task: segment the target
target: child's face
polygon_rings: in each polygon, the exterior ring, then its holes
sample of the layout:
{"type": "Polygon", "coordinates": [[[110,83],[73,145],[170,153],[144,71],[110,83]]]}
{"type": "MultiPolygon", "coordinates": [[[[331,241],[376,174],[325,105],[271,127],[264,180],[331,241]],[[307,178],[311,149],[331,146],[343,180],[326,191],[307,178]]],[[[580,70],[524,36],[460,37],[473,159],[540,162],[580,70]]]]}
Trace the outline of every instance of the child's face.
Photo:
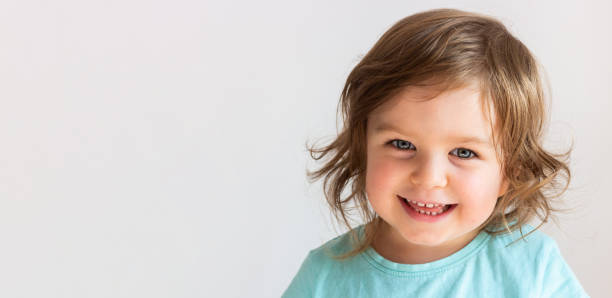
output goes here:
{"type": "Polygon", "coordinates": [[[406,252],[415,247],[449,248],[447,255],[461,248],[478,234],[477,228],[492,214],[497,198],[505,192],[507,187],[492,143],[491,126],[484,113],[480,103],[478,89],[473,85],[465,88],[447,92],[427,101],[420,99],[428,89],[416,88],[407,89],[371,113],[367,129],[367,154],[366,191],[369,201],[376,212],[386,223],[389,228],[384,239],[393,249],[406,252]],[[452,205],[450,209],[445,210],[450,206],[429,208],[413,204],[406,204],[402,198],[423,203],[452,205]],[[437,215],[422,214],[414,208],[422,211],[437,215]],[[478,138],[483,142],[473,141],[468,138],[478,138]]]}

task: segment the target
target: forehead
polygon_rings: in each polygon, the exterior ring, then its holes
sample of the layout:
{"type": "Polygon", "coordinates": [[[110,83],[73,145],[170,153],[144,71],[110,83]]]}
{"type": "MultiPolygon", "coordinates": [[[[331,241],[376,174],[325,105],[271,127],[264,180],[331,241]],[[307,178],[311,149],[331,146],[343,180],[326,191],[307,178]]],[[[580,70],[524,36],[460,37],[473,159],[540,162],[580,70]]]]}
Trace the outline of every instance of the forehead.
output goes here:
{"type": "Polygon", "coordinates": [[[473,84],[440,93],[435,89],[424,87],[407,87],[372,112],[368,118],[368,127],[369,133],[376,134],[391,130],[411,135],[426,135],[448,139],[456,138],[476,140],[490,144],[492,143],[491,137],[492,127],[495,116],[489,108],[490,105],[486,105],[478,87],[473,84]]]}

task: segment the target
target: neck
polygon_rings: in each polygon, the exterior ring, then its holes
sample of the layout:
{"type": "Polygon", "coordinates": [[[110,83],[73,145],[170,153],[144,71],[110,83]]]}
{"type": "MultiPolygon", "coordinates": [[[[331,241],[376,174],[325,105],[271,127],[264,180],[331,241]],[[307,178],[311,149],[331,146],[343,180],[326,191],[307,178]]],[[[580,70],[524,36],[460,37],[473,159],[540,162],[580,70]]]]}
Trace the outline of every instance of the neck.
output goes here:
{"type": "Polygon", "coordinates": [[[396,231],[385,223],[383,223],[372,244],[373,249],[384,258],[393,262],[404,264],[420,264],[432,262],[449,256],[463,248],[478,235],[478,230],[468,233],[457,238],[435,246],[423,245],[408,242],[396,231]]]}

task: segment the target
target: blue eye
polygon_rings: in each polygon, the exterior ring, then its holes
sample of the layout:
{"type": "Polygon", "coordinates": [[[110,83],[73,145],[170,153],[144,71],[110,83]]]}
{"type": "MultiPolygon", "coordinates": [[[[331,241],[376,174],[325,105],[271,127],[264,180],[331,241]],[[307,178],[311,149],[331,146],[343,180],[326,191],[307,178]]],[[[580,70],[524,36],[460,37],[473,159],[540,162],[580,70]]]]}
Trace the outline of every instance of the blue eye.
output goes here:
{"type": "Polygon", "coordinates": [[[413,144],[407,141],[396,139],[389,142],[391,144],[396,148],[403,151],[405,150],[409,150],[412,148],[416,149],[413,144]]]}
{"type": "Polygon", "coordinates": [[[477,156],[476,153],[468,149],[462,148],[458,148],[451,151],[451,153],[456,152],[456,154],[454,154],[463,159],[468,159],[472,157],[476,157],[477,156]]]}
{"type": "MultiPolygon", "coordinates": [[[[411,143],[407,141],[396,139],[392,140],[387,143],[390,144],[395,148],[398,150],[403,151],[412,150],[416,150],[415,146],[411,143]]],[[[478,156],[474,151],[464,148],[457,148],[453,150],[452,149],[451,154],[455,155],[462,159],[470,159],[474,157],[478,157],[478,156]]]]}

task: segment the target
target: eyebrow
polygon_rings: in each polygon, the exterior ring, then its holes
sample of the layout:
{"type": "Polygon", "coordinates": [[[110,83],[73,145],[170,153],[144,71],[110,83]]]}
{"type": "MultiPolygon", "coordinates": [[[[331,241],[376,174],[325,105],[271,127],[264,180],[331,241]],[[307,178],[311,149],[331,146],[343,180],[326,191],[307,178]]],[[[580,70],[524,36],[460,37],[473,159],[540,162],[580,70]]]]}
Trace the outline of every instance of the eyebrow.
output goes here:
{"type": "MultiPolygon", "coordinates": [[[[489,140],[476,136],[457,136],[455,137],[450,137],[451,140],[462,143],[471,143],[487,145],[493,145],[489,140]]],[[[416,134],[410,133],[406,133],[394,126],[390,124],[384,122],[379,124],[379,125],[375,127],[375,133],[378,133],[386,131],[390,131],[399,133],[406,136],[412,136],[416,134]]]]}

